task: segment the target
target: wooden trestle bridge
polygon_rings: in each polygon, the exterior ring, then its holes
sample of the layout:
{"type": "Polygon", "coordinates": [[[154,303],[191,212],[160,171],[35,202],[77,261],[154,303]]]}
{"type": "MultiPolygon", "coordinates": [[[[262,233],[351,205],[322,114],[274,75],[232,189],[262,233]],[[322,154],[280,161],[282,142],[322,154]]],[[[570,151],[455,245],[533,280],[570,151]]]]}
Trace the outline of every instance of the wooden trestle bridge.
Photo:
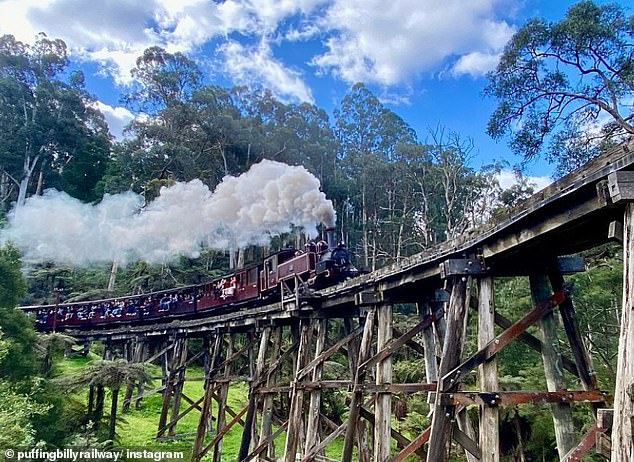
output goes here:
{"type": "MultiPolygon", "coordinates": [[[[107,355],[120,354],[135,362],[162,360],[164,374],[162,386],[149,392],[162,392],[162,408],[157,427],[157,439],[177,435],[179,419],[191,412],[200,414],[192,459],[222,461],[223,437],[233,426],[243,429],[238,461],[327,461],[324,450],[336,437],[344,440],[342,455],[336,460],[377,462],[410,460],[447,461],[451,451],[465,451],[468,461],[499,461],[499,407],[538,402],[551,408],[560,461],[577,461],[590,451],[598,451],[614,462],[634,462],[634,248],[634,170],[634,143],[630,140],[534,195],[511,215],[473,233],[405,259],[396,264],[305,297],[295,293],[280,302],[264,306],[249,306],[199,319],[140,326],[103,328],[91,331],[69,331],[80,340],[104,340],[107,355]],[[624,243],[624,293],[616,391],[611,395],[598,390],[593,367],[575,317],[574,302],[567,290],[563,275],[585,270],[582,258],[569,256],[612,240],[624,243]],[[541,353],[548,390],[500,391],[496,367],[496,353],[516,340],[541,353]],[[433,412],[431,426],[411,440],[391,426],[394,395],[426,393],[433,412]],[[495,311],[494,277],[529,276],[533,308],[520,319],[510,320],[495,311]],[[403,347],[424,359],[426,383],[394,383],[391,356],[403,347]],[[349,393],[349,417],[338,426],[322,414],[321,396],[327,389],[343,389],[349,393]],[[206,366],[199,397],[188,397],[182,392],[187,366],[202,357],[206,366]],[[393,304],[416,304],[418,315],[412,317],[409,330],[400,331],[393,326],[393,304]],[[242,380],[249,384],[248,402],[243,409],[232,409],[227,402],[229,383],[242,380]],[[348,370],[335,380],[322,380],[324,362],[336,354],[347,358],[348,370]],[[595,424],[588,428],[575,428],[571,408],[580,402],[590,402],[595,424]],[[469,357],[462,355],[468,315],[477,316],[477,353],[469,357]],[[188,356],[188,340],[202,338],[203,353],[188,356]],[[561,355],[558,328],[569,343],[572,358],[561,355]],[[477,390],[463,388],[463,381],[477,371],[477,390]],[[478,430],[465,411],[478,408],[478,430]],[[566,389],[565,373],[575,378],[576,389],[566,389]],[[531,325],[540,329],[539,337],[526,332],[531,325]],[[286,435],[283,449],[278,442],[286,435]]],[[[128,386],[126,404],[143,396],[128,386]]]]}

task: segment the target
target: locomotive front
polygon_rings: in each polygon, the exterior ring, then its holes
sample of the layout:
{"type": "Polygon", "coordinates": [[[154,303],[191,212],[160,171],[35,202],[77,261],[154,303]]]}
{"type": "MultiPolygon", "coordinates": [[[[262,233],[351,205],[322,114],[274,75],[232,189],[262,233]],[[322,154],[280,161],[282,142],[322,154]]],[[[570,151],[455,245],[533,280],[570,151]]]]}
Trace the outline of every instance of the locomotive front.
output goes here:
{"type": "Polygon", "coordinates": [[[326,279],[333,282],[338,282],[357,276],[359,273],[358,269],[352,264],[351,254],[342,240],[337,245],[334,228],[328,228],[326,231],[328,250],[321,254],[320,258],[316,265],[316,272],[317,276],[325,276],[326,279]]]}

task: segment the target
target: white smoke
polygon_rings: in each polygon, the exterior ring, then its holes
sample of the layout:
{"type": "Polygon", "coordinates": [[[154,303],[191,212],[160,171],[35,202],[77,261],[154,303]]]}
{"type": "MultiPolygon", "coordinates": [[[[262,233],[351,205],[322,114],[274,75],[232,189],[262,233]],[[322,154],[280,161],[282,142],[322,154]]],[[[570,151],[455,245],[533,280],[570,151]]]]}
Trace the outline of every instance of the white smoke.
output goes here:
{"type": "Polygon", "coordinates": [[[239,248],[251,244],[267,243],[270,237],[290,230],[291,224],[303,227],[306,233],[313,236],[317,233],[316,224],[334,225],[335,213],[331,202],[320,189],[319,180],[302,167],[264,160],[239,177],[226,176],[212,193],[199,179],[162,188],[159,197],[142,209],[143,198],[131,192],[115,195],[108,195],[97,205],[84,204],[62,192],[48,189],[44,195],[29,198],[24,206],[16,209],[10,214],[8,227],[0,233],[0,241],[10,241],[20,249],[26,262],[52,261],[77,265],[116,260],[124,263],[141,259],[151,262],[164,262],[179,256],[197,257],[204,246],[219,249],[239,248]]]}

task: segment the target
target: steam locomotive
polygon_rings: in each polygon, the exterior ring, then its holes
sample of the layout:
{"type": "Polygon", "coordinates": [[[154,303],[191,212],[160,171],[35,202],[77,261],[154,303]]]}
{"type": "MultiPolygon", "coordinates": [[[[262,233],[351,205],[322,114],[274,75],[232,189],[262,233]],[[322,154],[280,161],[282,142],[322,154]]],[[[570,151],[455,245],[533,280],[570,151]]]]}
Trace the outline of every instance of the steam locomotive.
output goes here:
{"type": "Polygon", "coordinates": [[[260,301],[264,303],[284,296],[285,291],[290,292],[322,288],[356,276],[360,273],[353,265],[350,253],[343,243],[336,244],[334,229],[329,227],[326,231],[327,241],[308,242],[303,250],[287,248],[268,256],[263,262],[243,268],[219,278],[201,284],[146,294],[93,301],[36,306],[21,307],[28,315],[35,316],[37,328],[42,331],[61,330],[67,328],[84,329],[113,324],[130,324],[160,321],[165,318],[196,316],[200,313],[221,311],[260,301]]]}

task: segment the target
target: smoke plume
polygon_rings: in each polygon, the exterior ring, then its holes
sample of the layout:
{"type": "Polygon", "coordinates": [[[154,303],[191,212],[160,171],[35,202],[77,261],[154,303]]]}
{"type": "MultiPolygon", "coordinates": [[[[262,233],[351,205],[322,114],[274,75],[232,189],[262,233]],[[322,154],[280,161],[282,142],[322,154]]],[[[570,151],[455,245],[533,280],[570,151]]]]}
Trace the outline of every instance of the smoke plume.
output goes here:
{"type": "Polygon", "coordinates": [[[201,181],[197,180],[162,188],[158,197],[144,208],[142,197],[131,192],[115,195],[107,195],[96,205],[82,203],[62,192],[48,189],[43,196],[30,197],[24,206],[14,209],[9,216],[9,226],[0,233],[0,241],[10,241],[20,249],[26,262],[51,261],[76,265],[117,260],[124,263],[141,259],[151,262],[164,262],[179,256],[197,257],[203,247],[219,249],[239,248],[251,244],[264,244],[274,235],[289,231],[291,224],[303,227],[308,235],[317,235],[316,223],[332,226],[336,220],[332,202],[320,190],[320,182],[303,167],[266,160],[252,166],[249,171],[237,177],[226,176],[212,193],[201,181]]]}

